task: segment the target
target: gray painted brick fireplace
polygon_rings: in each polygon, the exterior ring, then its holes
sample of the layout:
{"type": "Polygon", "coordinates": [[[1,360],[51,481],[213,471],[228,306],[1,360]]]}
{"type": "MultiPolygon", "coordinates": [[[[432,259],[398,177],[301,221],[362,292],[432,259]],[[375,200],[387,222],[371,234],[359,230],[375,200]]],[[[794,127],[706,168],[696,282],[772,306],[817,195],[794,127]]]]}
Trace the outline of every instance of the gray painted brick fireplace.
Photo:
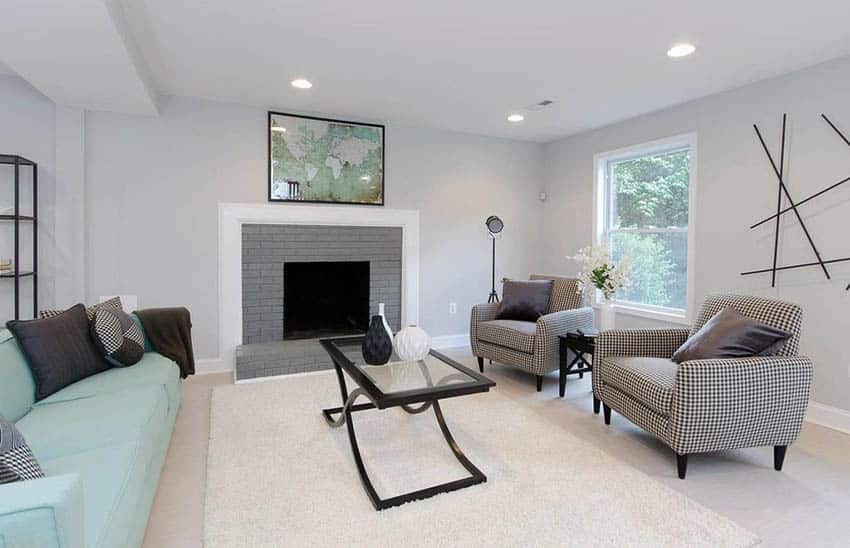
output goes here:
{"type": "Polygon", "coordinates": [[[383,301],[388,322],[395,332],[400,328],[401,308],[402,232],[401,227],[364,227],[264,224],[243,224],[242,229],[242,289],[243,345],[237,349],[237,379],[241,379],[328,368],[332,364],[315,340],[284,341],[284,317],[286,310],[284,299],[284,266],[286,262],[369,261],[369,304],[370,316],[378,312],[378,304],[383,301]]]}

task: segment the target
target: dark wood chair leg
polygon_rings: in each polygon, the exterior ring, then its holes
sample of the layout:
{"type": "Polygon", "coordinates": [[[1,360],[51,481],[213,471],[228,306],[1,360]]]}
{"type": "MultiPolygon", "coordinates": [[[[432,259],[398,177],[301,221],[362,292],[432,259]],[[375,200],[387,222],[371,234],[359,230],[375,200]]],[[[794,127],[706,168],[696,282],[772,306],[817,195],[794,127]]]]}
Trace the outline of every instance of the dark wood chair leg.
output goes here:
{"type": "Polygon", "coordinates": [[[683,455],[677,454],[677,460],[678,478],[684,480],[686,475],[688,460],[688,455],[683,455]]]}
{"type": "Polygon", "coordinates": [[[611,423],[611,408],[606,405],[604,403],[602,404],[603,408],[604,421],[606,425],[610,425],[611,423]]]}
{"type": "Polygon", "coordinates": [[[593,410],[594,414],[598,415],[600,411],[600,404],[601,404],[600,400],[594,397],[593,400],[593,410]]]}
{"type": "Polygon", "coordinates": [[[782,470],[787,448],[787,446],[774,446],[774,467],[777,472],[782,470]]]}
{"type": "Polygon", "coordinates": [[[541,392],[542,390],[543,376],[541,375],[537,375],[536,378],[536,384],[537,392],[541,392]]]}
{"type": "Polygon", "coordinates": [[[484,371],[484,359],[481,357],[477,357],[478,364],[480,372],[483,373],[484,371]]]}

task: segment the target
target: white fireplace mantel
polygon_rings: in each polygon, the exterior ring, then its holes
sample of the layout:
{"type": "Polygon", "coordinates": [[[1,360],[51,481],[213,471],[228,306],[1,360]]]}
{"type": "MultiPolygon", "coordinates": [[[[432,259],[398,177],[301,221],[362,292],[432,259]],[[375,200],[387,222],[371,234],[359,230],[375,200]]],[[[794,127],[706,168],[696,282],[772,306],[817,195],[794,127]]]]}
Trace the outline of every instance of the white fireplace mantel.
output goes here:
{"type": "Polygon", "coordinates": [[[235,348],[242,344],[242,244],[241,225],[246,224],[269,224],[402,227],[402,278],[401,325],[418,324],[419,306],[419,212],[415,210],[400,210],[366,206],[315,206],[299,204],[258,204],[220,203],[219,208],[219,347],[220,357],[226,370],[235,368],[235,348]]]}

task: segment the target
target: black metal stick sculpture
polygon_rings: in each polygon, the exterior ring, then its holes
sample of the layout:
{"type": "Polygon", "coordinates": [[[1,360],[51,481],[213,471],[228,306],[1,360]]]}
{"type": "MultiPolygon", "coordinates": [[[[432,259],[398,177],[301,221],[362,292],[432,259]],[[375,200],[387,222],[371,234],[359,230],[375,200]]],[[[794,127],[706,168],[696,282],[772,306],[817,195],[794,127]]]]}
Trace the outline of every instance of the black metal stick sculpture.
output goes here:
{"type": "MultiPolygon", "coordinates": [[[[792,199],[784,180],[784,175],[787,114],[783,114],[780,161],[778,169],[757,125],[753,125],[759,140],[778,179],[779,184],[778,193],[777,213],[754,224],[749,228],[753,229],[775,219],[776,219],[773,264],[772,268],[755,270],[741,273],[744,275],[762,274],[770,272],[772,276],[772,287],[775,287],[776,275],[777,271],[816,266],[820,266],[828,279],[832,279],[825,265],[850,261],[850,257],[837,259],[823,260],[797,208],[801,205],[814,199],[850,181],[850,177],[845,178],[796,203],[792,199]],[[782,266],[777,266],[780,221],[782,214],[793,210],[818,261],[813,262],[782,266]],[[790,207],[782,208],[782,199],[783,195],[787,198],[790,207]]],[[[824,113],[820,115],[835,132],[843,142],[850,146],[850,141],[840,130],[824,113]]],[[[850,291],[850,283],[845,289],[850,291]]]]}
{"type": "MultiPolygon", "coordinates": [[[[783,176],[777,168],[774,160],[758,128],[754,123],[754,128],[763,148],[774,171],[778,178],[780,190],[784,194],[796,216],[805,235],[817,259],[827,278],[830,279],[830,275],[810,234],[783,180],[783,176]]],[[[773,285],[775,287],[775,279],[773,285]]]]}

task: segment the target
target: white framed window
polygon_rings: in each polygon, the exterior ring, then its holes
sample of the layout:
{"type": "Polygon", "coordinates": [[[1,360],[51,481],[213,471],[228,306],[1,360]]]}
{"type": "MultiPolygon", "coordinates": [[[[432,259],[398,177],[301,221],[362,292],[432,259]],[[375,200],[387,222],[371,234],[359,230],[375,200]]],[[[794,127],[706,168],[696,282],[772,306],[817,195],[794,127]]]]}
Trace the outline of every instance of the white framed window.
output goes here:
{"type": "Polygon", "coordinates": [[[595,179],[594,221],[596,242],[607,244],[615,261],[624,254],[632,258],[631,285],[616,295],[615,304],[618,311],[674,322],[686,322],[692,309],[694,263],[694,233],[697,162],[697,140],[695,132],[594,155],[595,179]]]}

